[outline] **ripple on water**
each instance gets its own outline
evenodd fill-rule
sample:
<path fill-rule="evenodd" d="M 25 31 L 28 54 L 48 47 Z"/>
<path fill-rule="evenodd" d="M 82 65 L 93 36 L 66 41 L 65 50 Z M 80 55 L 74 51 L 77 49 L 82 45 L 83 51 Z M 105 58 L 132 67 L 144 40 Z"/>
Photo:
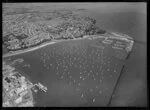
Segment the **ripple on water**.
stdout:
<path fill-rule="evenodd" d="M 57 46 L 52 46 L 44 50 L 43 48 L 40 53 L 36 52 L 36 54 L 40 60 L 44 64 L 38 65 L 47 69 L 48 69 L 44 77 L 43 74 L 41 78 L 46 78 L 47 82 L 52 83 L 53 79 L 49 80 L 52 76 L 53 75 L 59 79 L 58 81 L 62 81 L 62 80 L 67 83 L 69 87 L 73 87 L 75 91 L 79 93 L 81 97 L 82 98 L 86 96 L 85 92 L 90 93 L 91 97 L 95 97 L 91 99 L 90 98 L 90 102 L 96 102 L 98 99 L 93 95 L 97 94 L 104 98 L 105 97 L 100 94 L 102 94 L 102 90 L 107 90 L 108 92 L 108 89 L 111 91 L 109 88 L 107 89 L 102 89 L 107 79 L 113 75 L 113 76 L 117 76 L 118 74 L 119 69 L 115 69 L 119 66 L 114 63 L 119 63 L 116 61 L 111 59 L 113 58 L 109 56 L 109 55 L 105 53 L 106 48 L 102 50 L 96 47 L 89 47 L 85 49 L 86 48 L 83 49 L 84 46 L 80 48 L 75 48 L 63 45 L 59 45 Z M 114 86 L 115 82 L 110 82 L 114 80 L 112 80 L 109 82 L 111 86 Z M 72 48 L 74 52 L 72 54 Z M 109 95 L 106 92 L 105 95 Z M 35 69 L 37 70 L 37 66 Z M 50 75 L 50 77 L 47 76 Z"/>

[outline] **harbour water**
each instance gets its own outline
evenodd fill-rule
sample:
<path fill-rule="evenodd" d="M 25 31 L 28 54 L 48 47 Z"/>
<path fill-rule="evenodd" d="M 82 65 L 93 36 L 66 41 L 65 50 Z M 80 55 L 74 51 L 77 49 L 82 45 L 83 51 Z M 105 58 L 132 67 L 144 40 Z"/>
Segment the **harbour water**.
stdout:
<path fill-rule="evenodd" d="M 115 55 L 115 51 L 105 44 L 102 44 L 102 39 L 96 39 L 91 40 L 87 39 L 83 39 L 70 41 L 61 42 L 46 46 L 37 50 L 22 54 L 13 56 L 12 55 L 11 60 L 14 60 L 18 58 L 23 58 L 25 63 L 30 64 L 30 67 L 24 67 L 23 64 L 16 65 L 16 69 L 17 68 L 21 70 L 30 77 L 31 82 L 34 83 L 40 82 L 41 83 L 48 88 L 48 92 L 41 92 L 37 93 L 36 102 L 37 106 L 106 106 L 111 96 L 117 80 L 122 68 L 123 64 L 120 59 L 122 59 L 116 56 Z M 115 59 L 111 56 L 117 57 Z"/>

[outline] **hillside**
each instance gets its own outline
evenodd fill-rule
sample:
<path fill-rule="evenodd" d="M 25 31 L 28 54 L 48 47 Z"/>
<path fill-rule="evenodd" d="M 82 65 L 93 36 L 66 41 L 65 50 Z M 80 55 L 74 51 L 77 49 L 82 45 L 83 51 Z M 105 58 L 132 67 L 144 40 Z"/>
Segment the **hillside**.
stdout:
<path fill-rule="evenodd" d="M 4 10 L 3 17 L 3 44 L 4 50 L 15 52 L 19 50 L 28 49 L 28 48 L 37 46 L 46 42 L 48 42 L 54 40 L 59 40 L 66 39 L 66 40 L 70 39 L 81 38 L 85 35 L 102 34 L 103 34 L 107 31 L 100 29 L 96 26 L 96 20 L 93 19 L 87 16 L 82 16 L 76 13 L 76 14 L 70 10 L 62 9 L 48 11 L 44 11 L 44 12 L 36 10 L 36 11 L 32 9 L 20 8 L 22 9 L 15 9 L 12 11 Z M 79 11 L 81 10 L 77 10 L 75 11 Z"/>

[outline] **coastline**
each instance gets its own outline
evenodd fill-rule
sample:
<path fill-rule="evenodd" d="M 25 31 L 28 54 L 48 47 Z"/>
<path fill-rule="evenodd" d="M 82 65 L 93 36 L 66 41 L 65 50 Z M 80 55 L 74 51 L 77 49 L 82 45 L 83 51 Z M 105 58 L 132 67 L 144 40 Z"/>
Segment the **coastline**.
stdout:
<path fill-rule="evenodd" d="M 107 32 L 107 34 L 97 35 L 86 35 L 80 38 L 76 38 L 67 40 L 61 39 L 63 40 L 53 40 L 49 42 L 44 43 L 38 46 L 33 47 L 21 50 L 16 51 L 16 52 L 4 54 L 3 57 L 4 58 L 16 55 L 28 52 L 36 50 L 49 45 L 51 44 L 55 44 L 56 43 L 65 41 L 66 43 L 66 41 L 75 40 L 79 40 L 87 38 L 90 40 L 98 38 L 115 38 L 125 40 L 133 39 L 130 37 L 122 37 L 124 36 L 120 37 L 122 36 L 116 36 L 118 37 L 114 36 L 113 37 L 111 36 L 106 37 L 108 36 L 104 36 L 108 34 Z"/>
<path fill-rule="evenodd" d="M 77 40 L 81 39 L 79 40 L 86 38 L 91 37 L 89 36 L 85 36 L 81 38 L 76 38 L 67 40 L 61 39 L 63 40 L 55 40 L 41 44 L 41 45 L 29 48 L 21 50 L 16 51 L 16 52 L 4 54 L 3 57 L 4 58 L 16 55 L 28 52 L 36 50 L 49 45 L 52 44 L 54 44 L 60 42 L 73 40 Z"/>
<path fill-rule="evenodd" d="M 57 42 L 47 42 L 49 43 L 45 43 L 38 46 L 26 49 L 22 50 L 19 50 L 13 53 L 10 53 L 3 55 L 3 58 L 10 57 L 11 56 L 20 54 L 28 52 L 33 51 L 46 46 L 50 44 L 53 44 Z"/>

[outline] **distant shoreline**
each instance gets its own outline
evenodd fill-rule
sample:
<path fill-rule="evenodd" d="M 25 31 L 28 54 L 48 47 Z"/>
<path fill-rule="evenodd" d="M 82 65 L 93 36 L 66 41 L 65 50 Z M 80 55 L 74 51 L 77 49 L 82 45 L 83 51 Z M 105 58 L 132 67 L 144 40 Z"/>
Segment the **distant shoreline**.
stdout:
<path fill-rule="evenodd" d="M 16 55 L 28 52 L 36 50 L 49 45 L 52 44 L 53 44 L 64 41 L 77 40 L 87 38 L 92 36 L 85 36 L 81 38 L 77 38 L 66 40 L 61 39 L 63 40 L 55 40 L 45 43 L 42 44 L 37 46 L 25 49 L 16 51 L 16 52 L 4 54 L 3 57 L 4 58 Z M 99 37 L 98 36 L 98 38 L 99 38 Z"/>
<path fill-rule="evenodd" d="M 79 40 L 87 38 L 90 40 L 98 38 L 106 38 L 106 36 L 105 35 L 107 34 L 101 34 L 103 35 L 86 35 L 81 38 L 76 38 L 67 40 L 61 39 L 63 40 L 53 40 L 49 42 L 47 42 L 37 46 L 25 49 L 16 51 L 16 52 L 4 54 L 3 57 L 4 58 L 16 55 L 28 52 L 36 50 L 49 45 L 52 44 L 53 44 L 64 41 L 77 40 Z M 126 40 L 124 39 L 128 40 L 126 39 L 133 39 L 130 37 L 124 37 L 118 36 L 115 38 L 120 38 Z M 111 37 L 110 35 L 109 37 Z"/>
<path fill-rule="evenodd" d="M 16 55 L 28 52 L 33 51 L 46 46 L 52 44 L 57 43 L 55 42 L 52 41 L 52 42 L 45 43 L 38 46 L 33 47 L 21 50 L 16 51 L 16 52 L 4 54 L 3 57 L 4 58 Z"/>

